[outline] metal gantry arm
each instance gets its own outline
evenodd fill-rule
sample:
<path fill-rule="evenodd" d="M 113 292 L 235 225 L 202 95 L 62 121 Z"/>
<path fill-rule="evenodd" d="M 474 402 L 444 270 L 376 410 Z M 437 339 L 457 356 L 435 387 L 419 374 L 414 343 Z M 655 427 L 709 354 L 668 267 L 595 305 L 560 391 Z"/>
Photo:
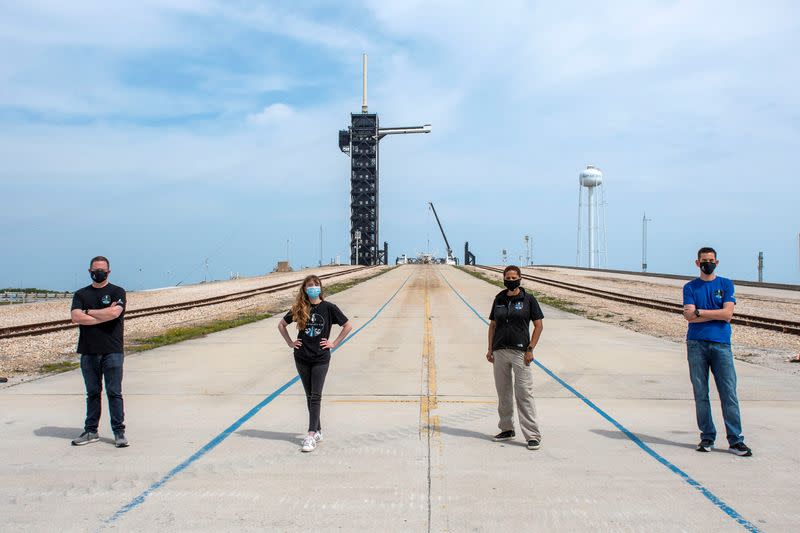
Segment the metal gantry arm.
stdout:
<path fill-rule="evenodd" d="M 426 133 L 430 133 L 432 128 L 430 124 L 426 124 L 421 126 L 405 127 L 378 128 L 377 141 L 388 135 L 407 134 Z M 351 146 L 351 134 L 350 130 L 339 130 L 339 146 L 341 151 L 350 156 Z"/>
<path fill-rule="evenodd" d="M 381 139 L 387 135 L 398 134 L 431 133 L 431 124 L 426 124 L 421 126 L 405 127 L 378 128 L 378 139 Z"/>
<path fill-rule="evenodd" d="M 429 204 L 433 212 L 440 230 L 445 241 L 447 252 L 447 258 L 453 258 L 453 253 L 448 240 L 446 236 L 439 218 L 434 206 L 430 201 Z"/>

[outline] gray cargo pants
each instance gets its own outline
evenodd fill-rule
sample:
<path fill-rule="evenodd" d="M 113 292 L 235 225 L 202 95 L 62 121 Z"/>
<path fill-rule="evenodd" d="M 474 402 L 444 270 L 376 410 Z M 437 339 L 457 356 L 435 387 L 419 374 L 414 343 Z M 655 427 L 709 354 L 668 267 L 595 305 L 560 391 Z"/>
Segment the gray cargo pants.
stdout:
<path fill-rule="evenodd" d="M 536 419 L 536 411 L 533 393 L 533 377 L 531 367 L 524 364 L 524 351 L 508 349 L 493 350 L 494 360 L 493 366 L 495 383 L 498 396 L 498 412 L 500 419 L 498 426 L 501 431 L 514 430 L 513 412 L 514 400 L 516 398 L 520 429 L 526 441 L 533 439 L 541 440 L 541 436 Z"/>

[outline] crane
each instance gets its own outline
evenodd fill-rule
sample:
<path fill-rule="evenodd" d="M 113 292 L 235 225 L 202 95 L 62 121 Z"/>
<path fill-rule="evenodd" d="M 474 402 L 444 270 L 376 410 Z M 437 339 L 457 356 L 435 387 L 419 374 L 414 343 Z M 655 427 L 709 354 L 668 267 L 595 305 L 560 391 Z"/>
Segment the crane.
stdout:
<path fill-rule="evenodd" d="M 457 265 L 458 263 L 457 259 L 454 257 L 452 249 L 446 236 L 444 230 L 440 221 L 438 215 L 432 202 L 429 202 L 429 205 L 434 215 L 445 242 L 447 251 L 446 264 L 451 265 Z"/>

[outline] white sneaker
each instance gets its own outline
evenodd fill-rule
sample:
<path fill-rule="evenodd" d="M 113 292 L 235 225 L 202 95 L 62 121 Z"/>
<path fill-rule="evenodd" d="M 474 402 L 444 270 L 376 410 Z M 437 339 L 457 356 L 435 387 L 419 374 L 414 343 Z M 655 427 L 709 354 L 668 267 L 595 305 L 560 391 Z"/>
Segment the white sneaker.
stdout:
<path fill-rule="evenodd" d="M 309 452 L 313 451 L 316 447 L 316 441 L 314 436 L 306 436 L 303 441 L 301 449 L 302 452 Z"/>
<path fill-rule="evenodd" d="M 323 441 L 323 436 L 320 430 L 314 433 L 314 438 L 317 443 Z"/>

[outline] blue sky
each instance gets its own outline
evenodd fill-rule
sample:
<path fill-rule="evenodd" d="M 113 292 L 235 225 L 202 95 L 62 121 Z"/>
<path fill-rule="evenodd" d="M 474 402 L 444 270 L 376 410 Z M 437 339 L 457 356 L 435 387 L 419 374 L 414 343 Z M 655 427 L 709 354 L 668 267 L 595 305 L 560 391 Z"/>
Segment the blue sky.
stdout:
<path fill-rule="evenodd" d="M 381 239 L 390 241 L 390 256 L 444 247 L 425 202 L 434 201 L 456 252 L 468 239 L 480 263 L 499 263 L 501 249 L 520 254 L 523 234 L 533 234 L 536 263 L 575 264 L 578 172 L 588 163 L 602 167 L 606 177 L 608 266 L 638 270 L 641 257 L 641 217 L 645 209 L 649 218 L 649 270 L 692 274 L 695 249 L 708 243 L 719 250 L 722 275 L 754 280 L 758 251 L 765 252 L 765 279 L 799 284 L 796 155 L 800 146 L 800 8 L 793 2 L 565 2 L 306 2 L 302 3 L 196 0 L 146 0 L 133 3 L 35 1 L 4 2 L 0 14 L 0 284 L 72 289 L 88 282 L 86 259 L 98 253 L 111 257 L 114 281 L 130 289 L 202 281 L 206 257 L 213 278 L 269 272 L 288 253 L 295 266 L 317 263 L 323 226 L 323 259 L 348 255 L 349 159 L 337 149 L 337 133 L 360 108 L 361 52 L 370 53 L 369 104 L 386 126 L 433 124 L 432 134 L 388 137 L 381 144 Z"/>

